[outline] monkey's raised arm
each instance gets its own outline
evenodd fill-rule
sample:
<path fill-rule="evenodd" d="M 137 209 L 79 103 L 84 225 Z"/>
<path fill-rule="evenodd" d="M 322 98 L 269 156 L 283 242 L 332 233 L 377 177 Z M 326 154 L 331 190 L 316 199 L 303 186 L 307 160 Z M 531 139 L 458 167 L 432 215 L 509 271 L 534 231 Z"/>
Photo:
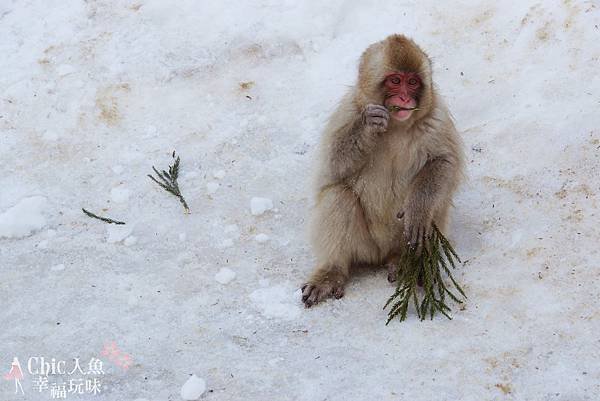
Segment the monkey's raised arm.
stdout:
<path fill-rule="evenodd" d="M 347 122 L 338 128 L 331 131 L 331 134 L 328 159 L 331 178 L 335 181 L 343 180 L 355 174 L 363 167 L 376 144 L 379 134 L 386 131 L 389 118 L 389 114 L 385 106 L 369 104 L 363 111 L 359 112 L 354 111 L 353 115 L 341 115 L 337 118 L 342 118 L 346 117 Z M 338 113 L 352 113 L 347 111 L 338 110 Z"/>

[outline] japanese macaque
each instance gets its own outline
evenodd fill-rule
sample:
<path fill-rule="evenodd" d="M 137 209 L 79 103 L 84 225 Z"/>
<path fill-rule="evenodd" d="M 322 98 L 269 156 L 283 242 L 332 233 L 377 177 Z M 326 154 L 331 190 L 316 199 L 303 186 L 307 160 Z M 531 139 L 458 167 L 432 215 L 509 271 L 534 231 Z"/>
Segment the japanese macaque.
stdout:
<path fill-rule="evenodd" d="M 463 161 L 462 144 L 447 108 L 435 92 L 430 58 L 410 39 L 401 35 L 393 35 L 372 45 L 361 55 L 357 83 L 342 99 L 340 104 L 331 117 L 323 135 L 318 170 L 316 203 L 311 218 L 311 240 L 317 260 L 317 267 L 302 288 L 302 300 L 307 308 L 331 296 L 341 298 L 353 264 L 388 266 L 388 280 L 394 281 L 399 256 L 410 247 L 417 249 L 431 232 L 434 222 L 443 233 L 447 228 L 449 210 L 452 204 L 452 197 L 462 177 Z"/>

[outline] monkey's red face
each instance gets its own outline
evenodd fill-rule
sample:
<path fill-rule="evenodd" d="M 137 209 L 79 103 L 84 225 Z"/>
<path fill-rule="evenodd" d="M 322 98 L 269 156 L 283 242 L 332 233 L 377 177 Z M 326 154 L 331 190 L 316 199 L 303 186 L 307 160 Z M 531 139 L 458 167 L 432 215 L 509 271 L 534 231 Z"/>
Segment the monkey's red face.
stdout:
<path fill-rule="evenodd" d="M 410 117 L 414 109 L 418 107 L 418 100 L 422 85 L 421 81 L 417 73 L 411 72 L 394 72 L 387 75 L 384 82 L 385 92 L 385 100 L 384 105 L 390 112 L 391 117 L 399 121 L 405 121 Z"/>

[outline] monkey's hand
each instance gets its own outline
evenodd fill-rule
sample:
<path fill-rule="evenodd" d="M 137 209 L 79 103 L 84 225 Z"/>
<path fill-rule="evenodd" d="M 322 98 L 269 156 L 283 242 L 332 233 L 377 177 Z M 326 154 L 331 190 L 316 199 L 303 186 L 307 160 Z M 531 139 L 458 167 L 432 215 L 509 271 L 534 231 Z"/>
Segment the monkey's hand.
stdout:
<path fill-rule="evenodd" d="M 373 132 L 380 133 L 386 132 L 387 130 L 389 118 L 389 112 L 384 106 L 380 105 L 372 104 L 368 104 L 363 113 L 363 120 L 366 128 Z"/>
<path fill-rule="evenodd" d="M 407 204 L 403 211 L 398 214 L 398 218 L 404 220 L 404 238 L 408 247 L 420 253 L 425 240 L 431 236 L 433 224 L 433 213 L 422 205 L 419 205 L 420 202 L 413 202 Z"/>

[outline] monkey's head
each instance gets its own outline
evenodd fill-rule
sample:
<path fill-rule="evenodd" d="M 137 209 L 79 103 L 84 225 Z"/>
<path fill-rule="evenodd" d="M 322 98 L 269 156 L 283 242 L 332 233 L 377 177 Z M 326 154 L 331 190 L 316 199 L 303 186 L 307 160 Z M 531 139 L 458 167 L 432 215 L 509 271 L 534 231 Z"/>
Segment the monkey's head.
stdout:
<path fill-rule="evenodd" d="M 390 112 L 391 119 L 401 122 L 413 122 L 427 115 L 431 111 L 433 100 L 433 85 L 431 75 L 431 62 L 428 57 L 414 41 L 402 35 L 391 35 L 384 40 L 370 46 L 363 54 L 360 61 L 356 101 L 359 107 L 363 107 L 371 103 L 384 105 Z"/>

